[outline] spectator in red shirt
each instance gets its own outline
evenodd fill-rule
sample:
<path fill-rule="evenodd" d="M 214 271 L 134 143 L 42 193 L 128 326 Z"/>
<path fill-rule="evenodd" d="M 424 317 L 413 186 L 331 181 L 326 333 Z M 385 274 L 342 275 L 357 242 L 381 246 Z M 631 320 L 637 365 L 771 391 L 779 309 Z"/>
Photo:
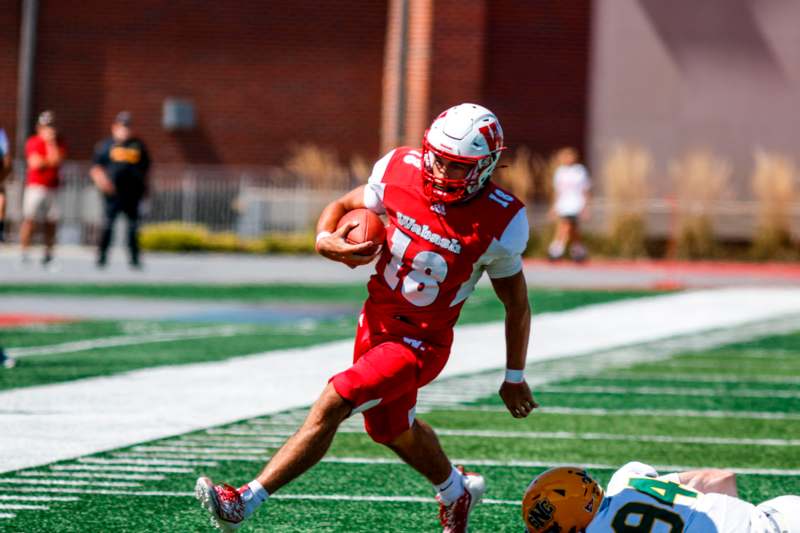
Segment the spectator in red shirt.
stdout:
<path fill-rule="evenodd" d="M 39 115 L 37 123 L 37 133 L 28 139 L 25 146 L 25 152 L 27 164 L 27 180 L 24 193 L 23 208 L 23 220 L 20 232 L 20 238 L 23 262 L 29 262 L 28 252 L 33 234 L 40 221 L 44 231 L 45 249 L 42 264 L 46 266 L 52 261 L 52 255 L 59 215 L 57 203 L 57 191 L 59 184 L 59 171 L 66 154 L 65 146 L 57 132 L 55 116 L 52 111 L 44 111 Z"/>

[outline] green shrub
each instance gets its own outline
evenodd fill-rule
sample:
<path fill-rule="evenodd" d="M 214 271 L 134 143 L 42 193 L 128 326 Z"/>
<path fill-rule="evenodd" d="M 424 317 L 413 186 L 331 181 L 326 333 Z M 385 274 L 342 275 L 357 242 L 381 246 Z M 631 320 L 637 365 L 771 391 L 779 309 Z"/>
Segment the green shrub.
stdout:
<path fill-rule="evenodd" d="M 174 222 L 153 224 L 144 226 L 140 233 L 140 244 L 143 249 L 148 250 L 170 251 L 181 252 L 207 250 L 206 245 L 209 239 L 209 232 L 204 226 Z"/>
<path fill-rule="evenodd" d="M 261 254 L 268 253 L 304 254 L 315 253 L 315 236 L 310 233 L 271 233 L 259 238 L 249 239 L 242 238 L 231 232 L 212 233 L 202 225 L 186 224 L 178 222 L 145 225 L 142 229 L 140 236 L 140 245 L 144 250 L 179 252 L 205 251 L 212 252 L 237 252 Z"/>
<path fill-rule="evenodd" d="M 261 238 L 260 242 L 265 253 L 304 254 L 315 253 L 315 235 L 311 233 L 270 233 Z"/>

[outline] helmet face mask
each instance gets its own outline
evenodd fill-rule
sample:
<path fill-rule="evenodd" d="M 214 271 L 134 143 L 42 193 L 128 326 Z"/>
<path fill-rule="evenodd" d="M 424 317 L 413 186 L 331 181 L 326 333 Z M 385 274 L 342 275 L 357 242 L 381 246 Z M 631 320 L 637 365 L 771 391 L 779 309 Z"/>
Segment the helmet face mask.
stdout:
<path fill-rule="evenodd" d="M 581 533 L 590 524 L 599 508 L 603 498 L 603 490 L 583 469 L 576 467 L 561 467 L 551 469 L 539 475 L 530 485 L 526 491 L 523 500 L 523 519 L 529 533 Z"/>
<path fill-rule="evenodd" d="M 473 104 L 460 104 L 445 111 L 434 121 L 423 137 L 422 158 L 423 188 L 430 200 L 451 203 L 465 201 L 473 197 L 487 184 L 504 148 L 502 130 L 495 115 L 486 108 Z M 449 177 L 445 168 L 433 168 L 444 161 L 469 167 L 462 177 Z"/>

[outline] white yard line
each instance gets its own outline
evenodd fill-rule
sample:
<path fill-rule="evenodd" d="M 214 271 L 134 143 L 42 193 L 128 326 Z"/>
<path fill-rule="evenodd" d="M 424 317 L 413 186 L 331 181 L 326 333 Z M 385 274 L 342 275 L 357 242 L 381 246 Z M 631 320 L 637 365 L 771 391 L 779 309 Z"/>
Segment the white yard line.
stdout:
<path fill-rule="evenodd" d="M 348 367 L 352 350 L 352 341 L 341 341 L 307 348 L 275 351 L 260 355 L 235 358 L 220 362 L 153 368 L 108 377 L 85 379 L 63 384 L 16 389 L 0 393 L 0 426 L 5 429 L 0 436 L 0 472 L 44 464 L 254 417 L 310 405 L 331 375 Z M 589 306 L 567 312 L 536 315 L 528 361 L 537 364 L 614 348 L 614 356 L 624 360 L 626 350 L 618 347 L 717 329 L 729 330 L 716 336 L 718 344 L 733 339 L 748 323 L 765 322 L 764 331 L 785 331 L 798 325 L 797 321 L 784 323 L 778 317 L 800 313 L 800 288 L 740 288 L 689 292 Z M 504 365 L 503 324 L 497 323 L 458 327 L 453 355 L 440 379 L 497 369 Z M 476 381 L 480 385 L 469 394 L 484 389 L 494 393 L 503 373 L 499 370 Z M 447 405 L 446 397 L 425 403 L 423 394 L 420 405 Z M 665 349 L 688 345 L 665 340 L 659 343 Z M 698 345 L 708 345 L 715 335 L 704 335 L 697 340 Z M 241 391 L 247 391 L 247 401 L 231 401 Z M 433 394 L 437 389 L 435 382 L 429 389 Z"/>
<path fill-rule="evenodd" d="M 170 453 L 185 453 L 209 456 L 210 459 L 215 459 L 215 454 L 236 455 L 252 456 L 262 454 L 270 448 L 266 447 L 253 447 L 241 448 L 243 447 L 230 448 L 218 446 L 212 447 L 202 447 L 174 446 L 168 445 L 138 446 L 132 448 L 132 452 L 159 453 L 163 452 Z"/>
<path fill-rule="evenodd" d="M 88 495 L 136 496 L 145 497 L 194 497 L 194 492 L 145 491 L 137 491 L 113 489 L 96 489 L 65 487 L 32 486 L 30 487 L 20 486 L 22 487 L 14 487 L 14 491 L 23 493 L 28 492 L 42 493 L 53 492 L 57 492 L 61 494 Z"/>
<path fill-rule="evenodd" d="M 775 376 L 767 375 L 755 375 L 749 374 L 745 377 L 734 375 L 715 374 L 669 373 L 650 373 L 628 372 L 621 372 L 617 373 L 608 373 L 596 377 L 602 380 L 609 379 L 635 381 L 639 380 L 670 381 L 680 381 L 704 383 L 764 383 L 780 385 L 800 385 L 800 377 Z M 558 378 L 559 376 L 551 374 L 551 377 Z"/>
<path fill-rule="evenodd" d="M 451 460 L 456 464 L 461 464 L 473 466 L 491 466 L 517 468 L 548 468 L 560 466 L 572 466 L 577 465 L 587 468 L 613 470 L 618 470 L 621 464 L 583 463 L 561 463 L 549 461 L 535 461 L 504 459 L 492 460 L 488 459 L 460 458 L 456 457 Z M 700 463 L 692 465 L 654 465 L 659 472 L 675 472 L 710 467 L 724 468 L 738 474 L 747 475 L 768 475 L 793 477 L 800 476 L 800 469 L 794 469 L 735 467 L 728 465 L 718 465 Z M 400 465 L 405 464 L 400 459 L 386 458 L 342 457 L 330 456 L 322 459 L 321 463 L 360 464 L 395 464 Z M 255 462 L 259 468 L 269 457 L 265 455 L 259 456 L 233 455 L 229 456 L 219 455 L 214 456 L 221 461 L 239 462 Z M 123 455 L 130 458 L 164 457 L 164 455 L 152 455 L 142 452 L 137 453 L 127 452 L 122 452 L 114 455 Z M 199 457 L 191 454 L 176 454 L 174 458 L 186 458 Z"/>
<path fill-rule="evenodd" d="M 436 433 L 441 436 L 456 436 L 486 438 L 522 439 L 573 440 L 585 441 L 589 440 L 643 442 L 652 442 L 670 444 L 699 444 L 753 446 L 780 446 L 791 447 L 800 446 L 800 440 L 794 439 L 767 439 L 731 438 L 652 435 L 628 435 L 587 432 L 546 432 L 512 431 L 472 430 L 437 429 Z"/>
<path fill-rule="evenodd" d="M 161 481 L 167 478 L 163 475 L 127 474 L 116 472 L 105 472 L 75 471 L 73 472 L 57 471 L 27 470 L 18 473 L 17 475 L 25 477 L 58 478 L 78 478 L 101 479 L 107 479 L 119 481 Z"/>
<path fill-rule="evenodd" d="M 44 502 L 72 502 L 79 501 L 79 498 L 74 496 L 54 496 L 46 495 L 48 496 L 25 495 L 4 495 L 0 494 L 0 501 Z"/>
<path fill-rule="evenodd" d="M 141 486 L 141 483 L 128 482 L 85 481 L 81 480 L 25 478 L 4 478 L 0 477 L 0 484 L 25 485 L 62 486 L 82 486 L 105 487 L 132 487 Z"/>
<path fill-rule="evenodd" d="M 557 393 L 576 395 L 590 394 L 631 395 L 637 394 L 642 395 L 660 395 L 685 397 L 689 396 L 710 397 L 718 397 L 722 394 L 726 397 L 751 398 L 772 398 L 795 399 L 800 398 L 800 391 L 781 391 L 761 389 L 705 389 L 650 386 L 646 387 L 583 386 L 582 386 L 545 386 L 538 389 L 540 392 Z"/>
<path fill-rule="evenodd" d="M 621 409 L 561 407 L 548 405 L 537 409 L 536 414 L 560 414 L 610 417 L 617 416 L 671 417 L 724 418 L 778 420 L 800 420 L 800 413 L 736 411 L 676 409 Z M 478 412 L 507 413 L 507 409 L 502 406 L 464 406 L 460 405 L 441 407 L 437 409 L 443 410 L 465 412 Z M 215 433 L 224 434 L 221 429 Z"/>
<path fill-rule="evenodd" d="M 339 494 L 276 494 L 269 497 L 273 499 L 284 500 L 347 501 L 356 502 L 379 503 L 414 503 L 435 504 L 436 500 L 430 497 L 408 496 L 375 496 L 371 495 L 359 496 Z M 92 495 L 107 495 L 153 497 L 179 497 L 194 498 L 194 492 L 139 491 L 75 489 L 65 489 L 73 494 Z M 481 503 L 491 505 L 511 505 L 516 506 L 520 505 L 520 501 L 512 500 L 484 499 Z M 39 508 L 44 506 L 29 506 L 28 508 Z M 40 490 L 37 488 L 29 488 L 26 490 Z"/>
<path fill-rule="evenodd" d="M 576 440 L 580 441 L 593 440 L 635 442 L 653 442 L 669 444 L 699 444 L 753 446 L 780 446 L 791 447 L 800 446 L 800 439 L 752 438 L 735 438 L 634 434 L 601 433 L 597 432 L 576 432 L 558 431 L 552 432 L 532 431 L 469 430 L 437 428 L 436 433 L 440 436 L 452 436 L 495 439 L 503 439 Z M 284 441 L 276 443 L 271 439 L 263 449 L 254 445 L 264 443 L 258 431 L 237 433 L 236 438 L 218 439 L 208 442 L 198 441 L 197 446 L 180 446 L 181 440 L 170 441 L 170 445 L 158 446 L 136 447 L 135 451 L 156 452 L 183 452 L 207 454 L 221 453 L 251 455 L 270 449 L 274 449 Z M 340 428 L 337 433 L 364 434 L 364 430 L 360 428 Z"/>
<path fill-rule="evenodd" d="M 212 461 L 197 461 L 175 460 L 162 460 L 154 459 L 150 460 L 115 458 L 117 459 L 105 458 L 86 457 L 84 458 L 79 458 L 78 462 L 85 465 L 89 464 L 100 465 L 120 465 L 121 468 L 128 470 L 138 467 L 168 466 L 185 466 L 190 467 L 201 466 L 216 467 L 219 463 Z M 68 466 L 66 465 L 55 465 L 50 468 L 56 468 L 60 466 Z M 151 469 L 144 469 L 140 471 L 156 471 Z M 74 467 L 79 465 L 68 465 Z"/>
<path fill-rule="evenodd" d="M 116 457 L 131 459 L 158 459 L 203 460 L 213 459 L 217 461 L 234 462 L 238 461 L 245 462 L 256 462 L 259 468 L 262 464 L 269 456 L 264 454 L 254 455 L 232 455 L 216 454 L 212 456 L 205 454 L 182 452 L 117 452 L 113 454 Z"/>
<path fill-rule="evenodd" d="M 407 496 L 387 496 L 365 495 L 360 496 L 339 494 L 277 494 L 270 497 L 280 500 L 302 500 L 325 501 L 365 502 L 392 503 L 413 503 L 436 504 L 436 499 L 429 497 Z M 520 506 L 522 502 L 515 500 L 482 499 L 480 504 L 497 505 L 505 505 Z"/>
<path fill-rule="evenodd" d="M 31 347 L 9 348 L 6 351 L 8 355 L 17 358 L 22 358 L 40 355 L 49 355 L 78 352 L 101 348 L 141 345 L 154 343 L 215 337 L 228 337 L 252 332 L 259 329 L 251 325 L 224 325 L 163 332 L 138 335 L 126 335 L 66 342 L 57 344 Z"/>
<path fill-rule="evenodd" d="M 468 458 L 452 458 L 453 463 L 474 466 L 506 467 L 515 468 L 548 468 L 564 466 L 579 466 L 590 469 L 616 470 L 620 468 L 620 464 L 586 463 L 563 463 L 548 461 L 526 461 L 505 459 L 501 460 L 472 459 Z M 742 475 L 800 476 L 800 469 L 743 468 L 729 468 L 725 465 L 726 469 Z M 331 457 L 326 457 L 321 462 L 349 464 L 405 464 L 399 459 L 387 458 Z M 656 470 L 661 473 L 666 473 L 693 470 L 703 465 L 653 465 Z"/>
<path fill-rule="evenodd" d="M 49 507 L 45 505 L 18 504 L 14 503 L 8 504 L 4 503 L 0 503 L 0 510 L 6 511 L 23 510 L 49 510 Z"/>
<path fill-rule="evenodd" d="M 65 465 L 52 465 L 50 468 L 55 471 L 78 471 L 83 472 L 100 471 L 113 472 L 160 473 L 189 473 L 193 471 L 193 468 L 164 467 L 156 466 L 138 466 L 110 464 L 69 464 Z"/>

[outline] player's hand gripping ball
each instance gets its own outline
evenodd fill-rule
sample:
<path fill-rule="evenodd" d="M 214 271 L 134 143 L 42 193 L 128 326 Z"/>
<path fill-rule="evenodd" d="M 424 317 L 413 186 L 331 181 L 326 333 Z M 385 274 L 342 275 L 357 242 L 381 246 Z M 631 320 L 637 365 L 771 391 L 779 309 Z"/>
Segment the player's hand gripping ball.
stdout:
<path fill-rule="evenodd" d="M 346 234 L 345 239 L 347 243 L 355 245 L 370 241 L 374 245 L 359 255 L 372 256 L 384 242 L 386 238 L 386 232 L 384 224 L 380 217 L 373 212 L 364 208 L 352 210 L 346 213 L 338 222 L 337 229 L 354 221 L 359 223 Z"/>

